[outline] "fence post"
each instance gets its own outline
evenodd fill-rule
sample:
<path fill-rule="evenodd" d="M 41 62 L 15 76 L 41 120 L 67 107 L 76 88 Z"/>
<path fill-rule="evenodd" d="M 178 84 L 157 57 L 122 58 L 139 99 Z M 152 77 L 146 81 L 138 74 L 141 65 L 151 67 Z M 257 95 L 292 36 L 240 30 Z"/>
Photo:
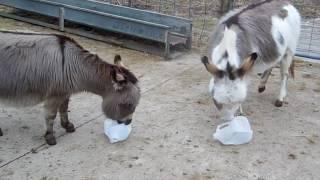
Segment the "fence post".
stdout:
<path fill-rule="evenodd" d="M 159 0 L 159 7 L 158 11 L 160 14 L 162 5 L 162 0 Z"/>
<path fill-rule="evenodd" d="M 63 7 L 60 7 L 59 10 L 59 29 L 60 31 L 64 31 L 64 23 L 65 11 Z"/>
<path fill-rule="evenodd" d="M 222 16 L 227 12 L 233 8 L 234 0 L 220 0 L 220 6 L 221 4 L 220 11 L 220 16 Z"/>
<path fill-rule="evenodd" d="M 189 0 L 189 4 L 188 9 L 189 7 L 188 11 L 189 9 L 188 14 L 188 18 L 191 18 L 191 12 L 192 4 L 192 0 Z"/>
<path fill-rule="evenodd" d="M 176 13 L 176 0 L 173 0 L 173 14 L 175 17 Z"/>

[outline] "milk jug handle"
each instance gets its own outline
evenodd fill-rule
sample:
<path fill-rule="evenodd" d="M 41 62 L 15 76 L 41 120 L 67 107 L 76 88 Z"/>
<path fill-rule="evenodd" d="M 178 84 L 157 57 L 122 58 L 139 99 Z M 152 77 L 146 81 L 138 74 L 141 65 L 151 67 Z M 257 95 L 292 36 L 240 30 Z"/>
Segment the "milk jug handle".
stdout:
<path fill-rule="evenodd" d="M 224 128 L 225 127 L 229 126 L 230 122 L 225 122 L 225 123 L 218 125 L 217 128 L 216 132 L 217 132 Z"/>

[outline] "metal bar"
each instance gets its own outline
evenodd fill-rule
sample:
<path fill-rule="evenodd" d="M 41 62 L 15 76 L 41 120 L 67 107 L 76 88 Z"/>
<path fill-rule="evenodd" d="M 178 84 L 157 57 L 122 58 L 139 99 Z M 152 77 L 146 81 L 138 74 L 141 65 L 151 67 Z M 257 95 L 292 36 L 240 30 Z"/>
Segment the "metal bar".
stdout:
<path fill-rule="evenodd" d="M 63 7 L 59 8 L 59 29 L 60 31 L 64 31 L 64 20 L 65 12 Z"/>
<path fill-rule="evenodd" d="M 168 26 L 160 24 L 150 22 L 137 19 L 135 19 L 127 17 L 116 15 L 108 13 L 97 11 L 89 9 L 82 8 L 70 5 L 58 3 L 56 3 L 44 0 L 36 0 L 40 2 L 45 2 L 45 3 L 59 6 L 59 5 L 64 7 L 72 9 L 77 10 L 84 12 L 90 12 L 90 13 L 104 16 L 109 17 L 131 21 L 142 24 L 156 26 L 164 28 L 169 28 Z"/>
<path fill-rule="evenodd" d="M 133 13 L 134 16 L 134 12 L 138 12 L 143 13 L 138 15 L 149 15 L 146 17 L 149 17 L 155 15 L 156 15 L 155 18 L 164 17 L 172 18 L 178 20 L 189 22 L 191 22 L 191 20 L 186 18 L 181 17 L 173 16 L 168 15 L 150 11 L 146 10 L 144 10 L 128 7 L 111 4 L 105 2 L 97 1 L 89 1 L 87 0 L 83 1 L 80 3 L 79 4 L 79 0 L 75 0 L 71 1 L 71 0 L 66 1 L 64 0 L 60 0 L 61 2 L 62 3 L 56 2 L 54 2 L 46 0 L 28 0 L 30 1 L 47 3 L 48 4 L 52 4 L 60 6 L 72 6 L 67 4 L 68 3 L 74 2 L 78 2 L 76 5 L 89 5 L 93 6 L 94 5 L 96 9 L 103 12 L 101 8 L 99 7 L 104 7 L 102 8 L 108 7 L 113 10 L 116 10 L 112 13 L 115 13 L 115 11 L 119 11 L 121 8 L 125 12 Z M 0 0 L 0 4 L 2 3 Z"/>
<path fill-rule="evenodd" d="M 11 14 L 0 12 L 0 16 L 7 18 L 9 18 L 25 22 L 36 25 L 47 27 L 52 29 L 59 30 L 59 27 L 56 25 L 43 22 L 36 20 L 34 20 L 32 19 L 19 16 L 18 16 Z"/>
<path fill-rule="evenodd" d="M 320 28 L 320 24 L 319 26 L 310 24 L 302 24 L 301 27 L 307 27 L 312 28 L 310 27 Z"/>
<path fill-rule="evenodd" d="M 160 13 L 161 12 L 162 0 L 159 0 L 159 5 L 158 12 Z"/>
<path fill-rule="evenodd" d="M 229 11 L 233 9 L 234 7 L 234 0 L 229 0 L 229 2 L 228 7 Z"/>
<path fill-rule="evenodd" d="M 319 51 L 309 50 L 304 49 L 300 49 L 295 51 L 298 53 L 311 54 L 315 54 L 319 53 Z M 320 55 L 319 56 L 320 58 Z"/>
<path fill-rule="evenodd" d="M 311 40 L 313 37 L 313 32 L 314 28 L 313 27 L 310 35 L 311 35 L 311 36 L 309 40 L 309 43 L 308 50 L 310 50 L 311 44 Z M 313 19 L 313 23 L 314 25 L 314 21 Z"/>
<path fill-rule="evenodd" d="M 65 18 L 69 18 L 67 20 L 74 22 L 104 29 L 109 31 L 118 32 L 143 38 L 153 40 L 159 42 L 164 42 L 165 31 L 169 29 L 169 26 L 134 19 L 125 17 L 115 18 L 120 16 L 95 11 L 82 8 L 75 8 L 72 6 L 68 6 L 66 12 Z M 58 17 L 59 12 L 59 8 L 55 6 L 43 6 L 43 4 L 35 3 L 37 4 L 30 4 L 34 6 L 29 6 L 31 12 L 35 12 L 49 16 Z M 80 15 L 78 9 L 82 10 Z"/>
<path fill-rule="evenodd" d="M 148 0 L 145 0 L 145 5 L 147 8 L 148 4 Z"/>
<path fill-rule="evenodd" d="M 47 27 L 73 33 L 72 30 L 64 27 L 64 20 L 78 23 L 93 27 L 97 27 L 106 30 L 130 35 L 163 43 L 165 43 L 165 56 L 169 58 L 170 52 L 170 35 L 187 38 L 179 43 L 186 43 L 187 47 L 191 49 L 192 39 L 192 21 L 188 19 L 171 16 L 152 12 L 114 5 L 104 2 L 100 2 L 88 0 L 70 0 L 66 1 L 62 0 L 1 0 L 0 3 L 9 6 L 28 11 L 33 12 L 52 17 L 59 18 L 59 26 L 33 20 L 28 18 L 28 20 L 19 18 L 20 20 Z M 189 16 L 191 16 L 192 0 L 189 0 Z M 160 0 L 159 3 L 159 10 L 160 12 L 164 1 Z M 172 45 L 178 41 L 171 41 Z M 174 6 L 176 6 L 176 0 L 174 0 Z M 84 36 L 89 37 L 88 33 Z M 132 6 L 133 0 L 130 0 Z M 173 12 L 176 13 L 176 8 Z"/>
<path fill-rule="evenodd" d="M 173 15 L 176 15 L 176 0 L 173 0 Z"/>
<path fill-rule="evenodd" d="M 189 36 L 189 34 L 183 34 L 174 32 L 170 32 L 170 34 L 176 36 L 186 38 L 190 37 Z"/>
<path fill-rule="evenodd" d="M 63 4 L 73 4 L 79 6 L 79 5 L 86 6 L 87 6 L 87 8 L 93 7 L 98 10 L 103 12 L 105 10 L 111 11 L 115 14 L 121 10 L 130 14 L 132 12 L 133 12 L 138 15 L 141 16 L 140 18 L 155 18 L 152 20 L 156 20 L 160 18 L 163 20 L 163 18 L 167 18 L 184 21 L 189 22 L 192 20 L 181 17 L 173 16 L 172 16 L 155 12 L 152 11 L 139 9 L 111 4 L 104 2 L 99 1 L 95 1 L 81 0 L 83 1 L 75 0 L 67 0 L 69 1 L 61 0 L 55 0 L 55 2 L 53 2 L 49 1 L 51 3 L 54 3 L 58 5 L 62 3 Z M 30 0 L 30 1 L 49 2 L 47 1 L 49 0 Z M 146 17 L 143 17 L 140 15 L 146 15 Z"/>
<path fill-rule="evenodd" d="M 124 6 L 112 5 L 108 3 L 104 2 L 94 3 L 97 1 L 93 1 L 81 0 L 83 1 L 75 0 L 70 0 L 66 1 L 62 0 L 54 0 L 54 2 L 46 0 L 2 0 L 0 3 L 6 5 L 10 6 L 10 5 L 14 7 L 22 4 L 23 6 L 19 8 L 26 10 L 27 7 L 32 9 L 37 8 L 39 13 L 44 13 L 48 14 L 43 8 L 39 10 L 39 5 L 43 6 L 49 4 L 61 7 L 72 8 L 76 11 L 77 10 L 82 11 L 82 9 L 94 10 L 87 13 L 93 13 L 98 12 L 106 14 L 98 14 L 104 16 L 110 15 L 109 17 L 115 18 L 122 17 L 127 17 L 131 20 L 137 20 L 141 22 L 152 22 L 150 23 L 165 25 L 170 27 L 172 31 L 180 33 L 190 33 L 189 24 L 193 22 L 190 19 L 180 18 L 173 16 L 165 15 L 154 12 L 125 7 Z M 96 18 L 93 18 L 93 20 L 88 21 L 93 24 Z M 67 15 L 66 20 L 70 17 Z M 49 9 L 49 11 L 53 11 Z"/>
<path fill-rule="evenodd" d="M 165 44 L 164 57 L 167 59 L 169 59 L 170 51 L 169 34 L 169 32 L 168 30 L 165 34 Z"/>
<path fill-rule="evenodd" d="M 310 55 L 306 53 L 299 52 L 298 51 L 295 55 L 299 57 L 303 57 L 307 58 L 312 59 L 320 60 L 320 55 L 318 56 L 314 55 Z"/>
<path fill-rule="evenodd" d="M 189 0 L 189 7 L 188 5 L 189 9 L 188 14 L 188 18 L 191 18 L 191 12 L 192 4 L 192 0 Z"/>
<path fill-rule="evenodd" d="M 188 49 L 191 49 L 192 47 L 192 24 L 190 24 L 191 34 L 190 32 L 188 39 L 187 37 L 187 41 L 186 44 Z"/>
<path fill-rule="evenodd" d="M 162 53 L 160 53 L 158 48 L 148 45 L 132 42 L 134 41 L 122 42 L 115 40 L 113 40 L 104 36 L 98 35 L 96 35 L 78 30 L 67 28 L 66 27 L 64 32 L 65 32 L 69 33 L 88 38 L 108 43 L 116 45 L 122 47 L 139 51 L 144 52 L 151 53 L 162 57 L 165 55 Z M 59 26 L 52 24 L 47 23 L 32 19 L 18 16 L 10 14 L 0 12 L 0 16 L 17 20 L 41 26 L 50 28 L 55 30 L 59 30 Z M 171 51 L 167 52 L 170 53 L 170 52 Z M 166 58 L 168 57 L 163 57 Z"/>

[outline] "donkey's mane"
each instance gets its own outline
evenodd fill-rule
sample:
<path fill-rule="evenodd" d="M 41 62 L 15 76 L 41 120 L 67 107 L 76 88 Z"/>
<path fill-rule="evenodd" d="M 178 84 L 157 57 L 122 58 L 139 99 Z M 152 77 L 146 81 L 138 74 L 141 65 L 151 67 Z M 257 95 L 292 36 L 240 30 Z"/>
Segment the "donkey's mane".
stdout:
<path fill-rule="evenodd" d="M 125 76 L 127 80 L 134 84 L 135 84 L 139 81 L 138 80 L 134 74 L 129 70 L 123 67 L 120 67 L 116 65 L 112 64 L 109 63 L 105 61 L 96 54 L 94 54 L 84 48 L 78 43 L 73 39 L 69 37 L 62 35 L 55 34 L 56 37 L 60 39 L 59 41 L 60 43 L 64 43 L 68 41 L 74 44 L 79 48 L 80 48 L 82 52 L 81 52 L 85 58 L 84 59 L 91 64 L 97 66 L 97 73 L 101 75 L 101 76 L 105 76 L 108 74 L 105 74 L 111 71 L 107 71 L 104 69 L 114 69 L 121 73 Z M 62 45 L 61 48 L 63 48 L 63 44 L 60 45 Z"/>
<path fill-rule="evenodd" d="M 85 57 L 84 59 L 90 63 L 97 66 L 97 70 L 100 75 L 105 76 L 107 72 L 104 70 L 107 68 L 115 69 L 119 72 L 123 73 L 127 80 L 134 84 L 135 84 L 139 81 L 138 80 L 134 74 L 129 70 L 123 67 L 120 67 L 116 65 L 111 64 L 105 61 L 97 55 L 92 53 L 84 48 L 78 43 L 73 39 L 69 37 L 62 35 L 58 34 L 54 34 L 59 40 L 60 38 L 59 42 L 62 43 L 61 45 L 66 42 L 68 41 L 74 43 L 77 47 L 81 49 L 83 54 Z M 61 46 L 62 48 L 64 47 L 62 46 Z"/>
<path fill-rule="evenodd" d="M 100 58 L 98 55 L 94 54 L 87 50 L 76 41 L 72 38 L 64 35 L 52 33 L 45 33 L 25 32 L 21 32 L 11 31 L 1 30 L 0 32 L 3 33 L 7 33 L 23 35 L 42 35 L 47 36 L 56 37 L 59 44 L 62 55 L 62 66 L 64 69 L 65 61 L 65 47 L 67 42 L 72 44 L 79 48 L 80 52 L 84 58 L 82 60 L 86 61 L 96 67 L 97 72 L 100 76 L 104 77 L 109 76 L 112 69 L 117 70 L 115 71 L 120 72 L 124 75 L 127 80 L 134 84 L 135 84 L 139 81 L 138 80 L 134 74 L 129 70 L 123 67 L 122 67 L 115 65 L 109 63 Z"/>
<path fill-rule="evenodd" d="M 134 74 L 129 70 L 123 67 L 121 67 L 117 65 L 111 64 L 105 61 L 98 56 L 98 55 L 91 53 L 88 51 L 84 49 L 81 49 L 84 51 L 82 51 L 85 61 L 86 61 L 96 67 L 97 67 L 97 73 L 101 76 L 107 76 L 106 72 L 107 73 L 112 73 L 112 71 L 116 71 L 121 73 L 125 76 L 126 80 L 130 81 L 132 84 L 136 84 L 138 81 L 138 80 Z M 107 72 L 106 69 L 109 69 Z"/>
<path fill-rule="evenodd" d="M 239 16 L 243 13 L 249 10 L 253 9 L 266 3 L 268 3 L 274 0 L 266 0 L 264 1 L 263 1 L 256 3 L 251 4 L 240 11 L 229 18 L 224 22 L 228 28 L 234 24 L 239 25 L 240 27 L 239 20 Z"/>
<path fill-rule="evenodd" d="M 123 67 L 120 67 L 116 65 L 112 64 L 109 63 L 105 61 L 96 54 L 94 54 L 84 48 L 78 43 L 73 39 L 64 35 L 54 34 L 59 40 L 62 50 L 63 50 L 64 46 L 64 43 L 68 41 L 74 44 L 79 48 L 80 48 L 82 52 L 81 52 L 84 56 L 85 57 L 84 59 L 89 62 L 89 63 L 94 65 L 97 66 L 97 73 L 101 75 L 101 76 L 105 76 L 108 74 L 105 74 L 111 71 L 106 71 L 106 69 L 114 69 L 119 72 L 120 72 L 124 75 L 127 80 L 134 84 L 135 84 L 139 81 L 138 80 L 134 74 L 129 70 Z"/>

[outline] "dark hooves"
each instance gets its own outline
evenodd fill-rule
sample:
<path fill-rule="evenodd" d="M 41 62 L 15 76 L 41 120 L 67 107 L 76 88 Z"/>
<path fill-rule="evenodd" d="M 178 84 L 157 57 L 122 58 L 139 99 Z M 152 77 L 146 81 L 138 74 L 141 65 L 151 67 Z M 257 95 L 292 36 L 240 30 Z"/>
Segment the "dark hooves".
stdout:
<path fill-rule="evenodd" d="M 69 122 L 70 123 L 65 124 L 61 124 L 64 129 L 65 127 L 66 132 L 70 133 L 75 132 L 75 129 L 73 124 Z"/>
<path fill-rule="evenodd" d="M 276 99 L 275 106 L 278 107 L 282 107 L 283 105 L 283 101 L 277 100 Z"/>
<path fill-rule="evenodd" d="M 71 123 L 69 123 L 65 129 L 66 129 L 66 132 L 70 133 L 75 132 L 75 129 L 73 124 Z"/>
<path fill-rule="evenodd" d="M 44 135 L 46 141 L 48 145 L 56 145 L 57 144 L 56 139 L 52 133 L 51 134 L 47 133 L 46 133 L 45 137 Z"/>
<path fill-rule="evenodd" d="M 259 87 L 258 90 L 259 93 L 261 93 L 265 91 L 266 87 L 264 85 L 263 87 Z"/>
<path fill-rule="evenodd" d="M 3 133 L 0 127 L 0 136 L 3 136 Z"/>

